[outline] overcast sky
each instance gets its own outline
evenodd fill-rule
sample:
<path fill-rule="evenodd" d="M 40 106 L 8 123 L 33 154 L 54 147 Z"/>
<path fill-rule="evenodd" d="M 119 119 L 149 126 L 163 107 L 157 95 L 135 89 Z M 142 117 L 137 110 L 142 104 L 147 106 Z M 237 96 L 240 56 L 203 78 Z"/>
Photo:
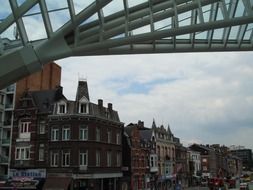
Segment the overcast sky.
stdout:
<path fill-rule="evenodd" d="M 158 126 L 163 124 L 167 128 L 168 124 L 175 136 L 179 137 L 186 147 L 189 143 L 197 143 L 210 144 L 217 143 L 227 145 L 241 145 L 253 149 L 252 139 L 253 131 L 253 52 L 228 52 L 226 53 L 197 53 L 142 55 L 108 56 L 86 57 L 74 57 L 56 61 L 62 68 L 62 84 L 65 96 L 70 99 L 74 99 L 79 78 L 87 78 L 91 101 L 96 103 L 98 99 L 103 99 L 105 105 L 112 102 L 114 109 L 118 111 L 121 121 L 126 124 L 140 120 L 144 121 L 146 127 L 150 127 L 154 118 Z M 34 40 L 47 37 L 41 14 L 23 18 L 29 40 Z M 67 21 L 70 17 L 67 9 L 50 13 L 50 17 L 54 31 Z M 114 1 L 103 9 L 105 16 L 123 8 L 123 1 Z M 65 8 L 67 4 L 67 0 L 45 0 L 49 10 Z M 4 19 L 11 11 L 8 1 L 3 0 L 0 9 L 0 19 Z M 95 0 L 74 0 L 75 10 L 78 12 Z M 0 37 L 13 39 L 14 24 Z M 130 7 L 146 0 L 129 0 Z M 29 13 L 38 12 L 40 6 L 36 5 Z M 18 0 L 20 5 L 25 0 Z M 246 36 L 252 34 L 250 29 L 247 34 Z M 97 19 L 93 17 L 89 20 Z"/>
<path fill-rule="evenodd" d="M 74 99 L 79 77 L 87 78 L 90 96 L 91 101 L 96 103 L 99 98 L 104 99 L 104 104 L 113 103 L 114 109 L 118 111 L 121 121 L 126 124 L 140 120 L 144 121 L 146 127 L 150 127 L 154 118 L 157 125 L 163 124 L 166 128 L 169 124 L 171 129 L 175 136 L 179 137 L 186 146 L 192 142 L 207 144 L 217 143 L 227 145 L 242 145 L 248 148 L 253 148 L 252 142 L 253 128 L 253 119 L 252 115 L 253 111 L 253 53 L 247 52 L 232 52 L 228 53 L 197 53 L 167 54 L 143 55 L 107 56 L 87 57 L 77 57 L 65 59 L 56 62 L 62 66 L 62 83 L 66 97 L 70 99 Z"/>

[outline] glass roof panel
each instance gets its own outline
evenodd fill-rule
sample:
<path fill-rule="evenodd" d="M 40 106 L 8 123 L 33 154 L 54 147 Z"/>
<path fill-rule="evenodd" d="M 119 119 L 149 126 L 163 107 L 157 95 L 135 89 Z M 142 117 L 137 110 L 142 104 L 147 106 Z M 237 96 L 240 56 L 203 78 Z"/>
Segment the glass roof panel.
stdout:
<path fill-rule="evenodd" d="M 112 2 L 108 4 L 108 5 L 103 8 L 104 17 L 105 16 L 107 16 L 122 10 L 124 10 L 124 6 L 123 1 L 112 1 Z"/>
<path fill-rule="evenodd" d="M 206 39 L 207 37 L 207 31 L 203 31 L 205 32 L 200 32 L 195 34 L 195 38 L 198 39 Z"/>
<path fill-rule="evenodd" d="M 95 0 L 73 0 L 75 10 L 75 14 L 77 14 L 87 7 L 91 4 L 95 2 Z"/>
<path fill-rule="evenodd" d="M 130 8 L 131 7 L 138 5 L 139 4 L 141 4 L 149 1 L 147 0 L 128 0 L 128 4 Z"/>
<path fill-rule="evenodd" d="M 239 26 L 233 26 L 232 28 L 231 26 L 230 36 L 229 34 L 229 39 L 237 39 L 238 32 L 239 30 Z"/>
<path fill-rule="evenodd" d="M 220 29 L 215 29 L 213 35 L 213 39 L 222 39 L 223 35 L 223 33 L 224 29 L 222 28 Z"/>
<path fill-rule="evenodd" d="M 67 0 L 46 0 L 46 3 L 48 11 L 53 10 L 60 9 L 68 7 Z"/>
<path fill-rule="evenodd" d="M 9 27 L 2 33 L 1 34 L 1 38 L 7 38 L 11 40 L 15 40 L 15 34 L 16 28 L 16 24 L 15 23 L 13 24 Z"/>
<path fill-rule="evenodd" d="M 243 39 L 245 40 L 249 40 L 252 34 L 253 30 L 253 23 L 251 24 L 249 24 L 246 31 Z"/>
<path fill-rule="evenodd" d="M 49 14 L 50 19 L 53 30 L 54 31 L 58 30 L 61 27 L 67 22 L 71 19 L 70 18 L 69 10 L 65 9 L 66 10 L 63 10 L 51 12 Z"/>
<path fill-rule="evenodd" d="M 40 13 L 41 13 L 41 11 L 39 5 L 40 4 L 37 4 L 33 6 L 25 15 L 33 14 Z"/>
<path fill-rule="evenodd" d="M 136 35 L 146 33 L 152 31 L 150 29 L 150 25 L 147 25 L 136 29 L 132 31 L 133 35 Z"/>
<path fill-rule="evenodd" d="M 221 8 L 219 6 L 217 15 L 216 20 L 223 20 L 224 18 L 223 14 L 222 13 Z"/>
<path fill-rule="evenodd" d="M 183 34 L 185 35 L 180 35 L 176 36 L 176 39 L 190 39 L 190 34 Z"/>
<path fill-rule="evenodd" d="M 0 12 L 0 21 L 4 19 L 12 13 L 11 7 L 10 6 L 9 1 L 3 0 L 5 1 L 1 1 Z"/>
<path fill-rule="evenodd" d="M 37 15 L 23 17 L 23 20 L 25 27 L 28 38 L 29 41 L 33 41 L 46 38 L 47 37 L 43 21 L 42 16 L 41 14 L 35 14 Z M 36 28 L 36 30 L 33 29 Z"/>
<path fill-rule="evenodd" d="M 244 5 L 242 1 L 243 0 L 239 0 L 241 1 L 238 1 L 238 5 L 236 10 L 235 17 L 239 17 L 243 16 L 244 10 L 245 10 Z"/>
<path fill-rule="evenodd" d="M 161 30 L 170 29 L 171 27 L 171 18 L 166 18 L 168 19 L 164 19 L 160 21 L 154 23 L 154 26 L 155 30 Z"/>
<path fill-rule="evenodd" d="M 191 24 L 191 11 L 189 11 L 178 15 L 179 25 L 180 26 L 186 26 Z"/>
<path fill-rule="evenodd" d="M 18 6 L 22 5 L 26 0 L 17 0 L 17 2 Z"/>

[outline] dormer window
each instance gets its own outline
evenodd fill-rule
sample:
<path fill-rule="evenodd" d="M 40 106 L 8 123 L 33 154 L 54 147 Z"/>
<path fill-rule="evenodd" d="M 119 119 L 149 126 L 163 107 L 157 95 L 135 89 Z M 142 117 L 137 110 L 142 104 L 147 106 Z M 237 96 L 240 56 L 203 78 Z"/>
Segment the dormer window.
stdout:
<path fill-rule="evenodd" d="M 61 102 L 61 103 L 58 104 L 57 113 L 60 114 L 65 114 L 66 112 L 66 103 Z"/>
<path fill-rule="evenodd" d="M 88 113 L 88 103 L 80 103 L 79 106 L 79 113 Z"/>
<path fill-rule="evenodd" d="M 59 113 L 65 113 L 65 105 L 59 105 Z"/>

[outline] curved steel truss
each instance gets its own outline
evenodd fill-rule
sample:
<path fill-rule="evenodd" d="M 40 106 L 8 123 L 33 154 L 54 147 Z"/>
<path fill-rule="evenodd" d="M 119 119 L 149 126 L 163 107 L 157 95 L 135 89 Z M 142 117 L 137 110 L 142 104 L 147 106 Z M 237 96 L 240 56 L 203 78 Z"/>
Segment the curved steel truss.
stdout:
<path fill-rule="evenodd" d="M 87 0 L 83 1 L 77 0 L 9 0 L 0 10 L 0 88 L 42 68 L 42 66 L 50 61 L 72 56 L 106 55 L 121 54 L 162 53 L 177 52 L 199 52 L 222 51 L 253 51 L 253 0 L 137 0 Z"/>

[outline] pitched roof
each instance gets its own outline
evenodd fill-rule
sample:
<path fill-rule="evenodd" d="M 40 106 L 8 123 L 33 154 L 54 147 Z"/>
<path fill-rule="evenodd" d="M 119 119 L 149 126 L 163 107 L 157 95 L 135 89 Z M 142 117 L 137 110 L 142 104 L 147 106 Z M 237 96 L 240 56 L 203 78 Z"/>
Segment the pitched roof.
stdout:
<path fill-rule="evenodd" d="M 57 96 L 57 90 L 59 89 L 53 89 L 55 90 L 50 90 L 36 91 L 32 91 L 30 92 L 35 102 L 40 113 L 45 113 L 52 112 L 53 108 L 53 105 L 56 100 Z"/>

